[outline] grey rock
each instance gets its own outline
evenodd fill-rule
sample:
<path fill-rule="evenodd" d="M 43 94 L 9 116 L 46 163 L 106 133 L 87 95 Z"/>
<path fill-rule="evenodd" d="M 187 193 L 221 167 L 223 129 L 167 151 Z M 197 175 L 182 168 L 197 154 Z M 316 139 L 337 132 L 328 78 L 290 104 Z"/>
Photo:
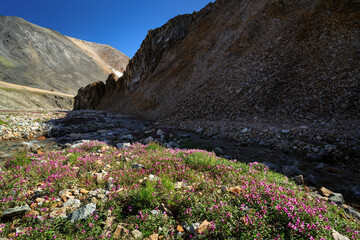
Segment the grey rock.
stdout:
<path fill-rule="evenodd" d="M 177 234 L 176 234 L 178 238 L 184 238 L 185 234 L 184 232 L 177 232 Z M 0 240 L 1 240 L 1 239 L 0 238 Z"/>
<path fill-rule="evenodd" d="M 285 129 L 280 132 L 284 134 L 289 134 L 290 132 L 290 130 L 289 129 Z"/>
<path fill-rule="evenodd" d="M 338 232 L 336 230 L 332 229 L 332 235 L 334 240 L 351 240 L 347 237 L 342 235 Z"/>
<path fill-rule="evenodd" d="M 133 140 L 134 139 L 133 135 L 129 134 L 121 136 L 121 139 Z"/>
<path fill-rule="evenodd" d="M 71 207 L 78 208 L 82 205 L 81 204 L 80 200 L 76 199 L 68 199 L 63 205 L 63 207 Z"/>
<path fill-rule="evenodd" d="M 85 219 L 90 216 L 94 211 L 95 213 L 96 208 L 96 204 L 94 203 L 90 203 L 78 209 L 69 215 L 67 219 L 73 223 L 77 222 L 78 220 Z"/>
<path fill-rule="evenodd" d="M 359 220 L 360 220 L 360 213 L 355 210 L 354 208 L 350 207 L 344 210 L 353 217 Z"/>
<path fill-rule="evenodd" d="M 345 202 L 343 197 L 341 193 L 331 193 L 329 196 L 329 201 L 333 202 L 339 205 L 344 203 Z"/>
<path fill-rule="evenodd" d="M 138 230 L 136 229 L 131 232 L 132 236 L 136 239 L 142 239 L 142 235 L 143 236 L 141 232 Z"/>
<path fill-rule="evenodd" d="M 304 185 L 304 179 L 303 175 L 299 175 L 292 178 L 292 180 L 296 182 L 296 184 L 300 185 Z"/>
<path fill-rule="evenodd" d="M 164 136 L 165 134 L 165 132 L 163 130 L 159 129 L 157 131 L 157 135 L 160 136 Z"/>
<path fill-rule="evenodd" d="M 204 132 L 204 129 L 202 128 L 200 128 L 196 130 L 196 133 L 200 134 Z"/>
<path fill-rule="evenodd" d="M 24 232 L 25 228 L 23 227 L 17 227 L 15 230 L 16 233 L 19 234 L 23 232 Z"/>
<path fill-rule="evenodd" d="M 218 154 L 223 154 L 223 150 L 219 147 L 217 147 L 213 150 Z"/>
<path fill-rule="evenodd" d="M 153 139 L 151 136 L 147 138 L 143 141 L 146 143 L 147 144 L 154 141 L 154 137 Z"/>
<path fill-rule="evenodd" d="M 169 216 L 173 216 L 173 213 L 164 205 L 166 204 L 161 203 L 159 207 L 159 209 L 163 212 L 164 212 Z"/>
<path fill-rule="evenodd" d="M 20 216 L 24 215 L 28 212 L 32 210 L 31 209 L 28 205 L 24 205 L 24 206 L 12 208 L 6 209 L 3 213 L 3 217 L 9 217 Z"/>
<path fill-rule="evenodd" d="M 280 169 L 279 165 L 267 162 L 263 162 L 263 164 L 267 166 L 272 170 L 274 170 L 279 171 Z"/>
<path fill-rule="evenodd" d="M 329 145 L 325 145 L 325 149 L 329 151 L 331 151 L 336 150 L 337 146 L 335 145 L 327 144 Z"/>
<path fill-rule="evenodd" d="M 322 156 L 327 156 L 329 153 L 330 152 L 326 149 L 322 149 L 321 151 L 320 149 L 319 155 Z"/>
<path fill-rule="evenodd" d="M 313 160 L 317 161 L 321 160 L 321 158 L 320 154 L 316 153 L 309 153 L 308 152 L 307 157 L 309 160 Z"/>
<path fill-rule="evenodd" d="M 120 149 L 127 148 L 131 146 L 131 144 L 127 142 L 123 142 L 125 143 L 117 143 L 117 145 L 116 145 L 118 149 Z"/>
<path fill-rule="evenodd" d="M 88 196 L 90 198 L 94 197 L 99 198 L 97 197 L 101 194 L 106 194 L 106 191 L 102 189 L 97 189 L 89 191 Z"/>
<path fill-rule="evenodd" d="M 241 132 L 241 133 L 245 133 L 249 131 L 249 129 L 248 128 L 244 128 Z"/>
<path fill-rule="evenodd" d="M 316 167 L 315 165 L 315 170 L 323 170 L 324 169 L 326 165 L 323 163 L 319 163 Z"/>
<path fill-rule="evenodd" d="M 300 170 L 295 166 L 283 166 L 282 169 L 283 173 L 287 175 L 288 176 L 296 176 L 294 175 L 300 174 L 298 175 L 302 174 L 302 171 Z"/>
<path fill-rule="evenodd" d="M 82 138 L 82 134 L 78 133 L 72 133 L 68 136 L 73 139 L 78 139 Z"/>
<path fill-rule="evenodd" d="M 227 192 L 227 190 L 228 190 L 226 186 L 221 186 L 221 188 L 220 188 L 222 192 Z"/>
<path fill-rule="evenodd" d="M 64 194 L 68 193 L 70 191 L 67 189 L 65 190 L 61 190 L 58 195 L 60 197 Z"/>
<path fill-rule="evenodd" d="M 180 136 L 178 137 L 183 138 L 190 138 L 191 136 L 191 134 L 183 133 L 178 135 Z"/>
<path fill-rule="evenodd" d="M 321 195 L 317 192 L 310 192 L 309 195 L 313 198 L 315 199 L 320 198 L 323 196 Z"/>
<path fill-rule="evenodd" d="M 141 164 L 135 163 L 136 164 L 132 164 L 132 168 L 139 169 L 145 169 L 145 166 Z"/>
<path fill-rule="evenodd" d="M 190 225 L 187 229 L 188 231 L 194 234 L 196 234 L 196 230 L 201 224 L 197 222 L 198 223 L 194 223 Z"/>
<path fill-rule="evenodd" d="M 240 208 L 241 210 L 246 212 L 251 210 L 252 209 L 247 206 L 242 207 L 242 205 Z"/>
<path fill-rule="evenodd" d="M 175 189 L 181 189 L 184 184 L 183 182 L 176 182 L 174 186 Z"/>
<path fill-rule="evenodd" d="M 149 175 L 149 180 L 152 181 L 156 181 L 160 179 L 156 176 L 152 174 Z"/>
<path fill-rule="evenodd" d="M 160 213 L 160 211 L 158 210 L 152 210 L 151 213 L 153 215 L 159 215 Z"/>

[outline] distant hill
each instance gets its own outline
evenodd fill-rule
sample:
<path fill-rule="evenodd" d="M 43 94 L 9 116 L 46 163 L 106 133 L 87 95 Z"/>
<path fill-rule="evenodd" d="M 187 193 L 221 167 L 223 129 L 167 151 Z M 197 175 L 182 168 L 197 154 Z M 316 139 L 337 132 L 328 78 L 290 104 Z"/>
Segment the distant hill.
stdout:
<path fill-rule="evenodd" d="M 53 91 L 74 95 L 80 87 L 99 80 L 105 79 L 112 72 L 116 73 L 120 76 L 128 63 L 129 58 L 115 49 L 106 45 L 88 42 L 64 36 L 57 32 L 50 29 L 44 28 L 28 22 L 23 19 L 16 17 L 0 16 L 0 81 Z"/>

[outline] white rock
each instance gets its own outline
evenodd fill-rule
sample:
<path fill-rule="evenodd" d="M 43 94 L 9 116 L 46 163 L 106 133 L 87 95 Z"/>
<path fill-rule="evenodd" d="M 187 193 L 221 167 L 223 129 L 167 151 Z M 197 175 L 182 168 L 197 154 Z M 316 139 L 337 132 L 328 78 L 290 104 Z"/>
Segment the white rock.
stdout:
<path fill-rule="evenodd" d="M 241 133 L 245 133 L 249 131 L 249 129 L 248 128 L 244 128 L 241 132 Z"/>
<path fill-rule="evenodd" d="M 334 240 L 351 240 L 347 237 L 342 235 L 338 232 L 336 230 L 332 229 L 332 235 Z"/>
<path fill-rule="evenodd" d="M 165 132 L 163 130 L 159 129 L 157 131 L 157 135 L 160 136 L 164 136 L 165 134 Z"/>
<path fill-rule="evenodd" d="M 131 145 L 132 144 L 126 142 L 124 143 L 119 143 L 116 145 L 118 149 L 121 149 L 130 147 Z"/>

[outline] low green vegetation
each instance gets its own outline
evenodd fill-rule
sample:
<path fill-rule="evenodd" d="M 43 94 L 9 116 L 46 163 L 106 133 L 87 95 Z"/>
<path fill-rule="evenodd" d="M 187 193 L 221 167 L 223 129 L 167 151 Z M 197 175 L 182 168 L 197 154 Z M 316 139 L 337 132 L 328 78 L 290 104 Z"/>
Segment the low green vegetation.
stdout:
<path fill-rule="evenodd" d="M 0 125 L 8 125 L 9 123 L 4 121 L 0 119 Z"/>
<path fill-rule="evenodd" d="M 12 62 L 8 59 L 5 57 L 1 55 L 0 56 L 0 64 L 4 65 L 6 67 L 13 67 L 15 66 L 13 62 Z"/>
<path fill-rule="evenodd" d="M 11 208 L 28 204 L 32 210 L 24 215 L 0 220 L 0 236 L 15 239 L 129 239 L 134 230 L 140 231 L 144 239 L 157 234 L 166 239 L 332 239 L 332 229 L 352 239 L 360 239 L 358 231 L 360 225 L 344 217 L 343 210 L 334 205 L 318 199 L 313 199 L 298 186 L 281 174 L 271 171 L 265 166 L 256 162 L 249 164 L 219 158 L 213 153 L 201 150 L 166 149 L 154 142 L 147 145 L 135 144 L 128 148 L 119 150 L 99 142 L 91 142 L 63 151 L 19 156 L 8 161 L 0 171 L 0 210 L 4 211 Z M 72 198 L 79 199 L 82 207 L 92 202 L 96 204 L 96 210 L 84 219 L 73 223 L 65 216 L 58 214 L 57 209 L 61 209 L 68 215 L 77 208 L 64 207 L 64 202 Z"/>

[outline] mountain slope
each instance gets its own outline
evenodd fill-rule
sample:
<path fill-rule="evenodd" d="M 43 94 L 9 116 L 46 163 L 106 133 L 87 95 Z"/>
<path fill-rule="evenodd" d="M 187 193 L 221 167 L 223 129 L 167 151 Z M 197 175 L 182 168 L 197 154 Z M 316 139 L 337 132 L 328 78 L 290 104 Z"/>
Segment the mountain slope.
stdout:
<path fill-rule="evenodd" d="M 114 72 L 119 78 L 125 70 L 127 64 L 130 58 L 108 45 L 100 44 L 95 43 L 77 39 L 70 37 L 66 37 L 69 39 L 100 65 L 105 71 L 110 73 Z"/>
<path fill-rule="evenodd" d="M 129 64 L 123 77 L 118 80 L 115 89 L 111 89 L 111 94 L 105 93 L 96 108 L 118 111 L 151 119 L 172 122 L 197 121 L 201 120 L 212 121 L 238 121 L 242 120 L 278 123 L 301 122 L 318 120 L 347 119 L 360 120 L 360 89 L 359 85 L 360 71 L 360 2 L 353 0 L 308 0 L 296 1 L 274 0 L 245 1 L 229 0 L 219 0 L 196 13 L 176 17 L 160 28 L 150 31 L 139 50 Z M 89 93 L 81 90 L 75 100 L 75 109 L 79 106 L 82 98 Z"/>
<path fill-rule="evenodd" d="M 98 51 L 97 58 L 91 56 L 91 54 L 86 53 L 66 37 L 55 31 L 37 26 L 17 17 L 0 16 L 0 80 L 5 82 L 49 90 L 54 89 L 62 93 L 74 94 L 79 87 L 104 78 L 111 72 L 111 68 L 124 68 L 129 60 L 114 49 L 106 49 L 105 56 L 113 56 L 121 55 L 119 62 L 113 65 L 109 63 L 110 67 L 104 68 L 96 59 L 103 57 Z M 91 46 L 97 49 L 103 49 L 103 45 L 91 43 Z M 110 52 L 117 52 L 113 54 Z"/>
<path fill-rule="evenodd" d="M 63 94 L 24 86 L 2 82 L 0 80 L 0 109 L 3 110 L 53 110 L 71 110 L 74 102 L 74 99 L 72 95 Z"/>

